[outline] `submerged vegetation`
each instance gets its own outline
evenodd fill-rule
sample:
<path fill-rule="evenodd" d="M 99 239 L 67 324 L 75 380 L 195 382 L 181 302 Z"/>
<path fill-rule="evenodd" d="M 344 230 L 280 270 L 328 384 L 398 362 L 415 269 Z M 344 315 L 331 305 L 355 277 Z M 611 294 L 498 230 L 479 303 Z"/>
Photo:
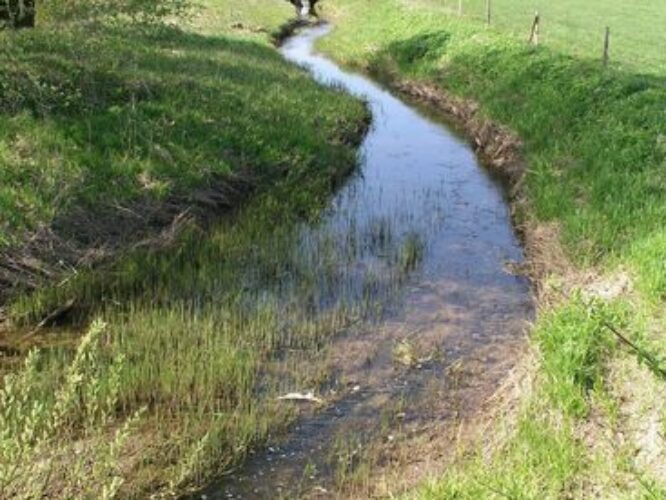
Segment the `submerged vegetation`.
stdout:
<path fill-rule="evenodd" d="M 372 237 L 361 230 L 340 243 L 326 227 L 312 232 L 302 223 L 283 221 L 276 228 L 271 219 L 261 220 L 269 209 L 274 216 L 279 205 L 290 211 L 292 206 L 267 195 L 246 208 L 236 221 L 219 225 L 208 237 L 194 231 L 168 254 L 158 252 L 131 256 L 102 282 L 84 277 L 57 293 L 91 302 L 85 318 L 98 316 L 109 322 L 95 350 L 90 349 L 96 378 L 90 382 L 85 372 L 79 382 L 84 395 L 81 410 L 113 400 L 110 413 L 104 413 L 105 425 L 100 441 L 132 414 L 141 412 L 132 422 L 129 441 L 141 447 L 140 462 L 125 464 L 134 448 L 117 449 L 119 461 L 114 464 L 119 478 L 128 481 L 125 493 L 149 490 L 176 490 L 218 475 L 245 457 L 251 449 L 279 431 L 293 416 L 289 407 L 276 402 L 276 396 L 304 387 L 317 388 L 326 376 L 313 360 L 323 358 L 328 337 L 379 316 L 382 307 L 404 277 L 401 254 L 385 245 L 376 246 L 371 253 L 387 260 L 387 267 L 373 276 L 371 288 L 359 279 L 353 265 L 365 247 L 350 240 Z M 32 365 L 19 375 L 40 382 L 23 396 L 28 407 L 44 403 L 48 409 L 51 394 L 58 394 L 58 386 L 67 386 L 68 366 L 77 365 L 70 347 L 53 347 L 42 353 L 38 373 Z M 96 426 L 81 429 L 75 420 L 69 433 L 78 438 Z M 59 432 L 46 444 L 53 445 L 63 438 Z M 80 486 L 95 491 L 95 482 Z M 99 446 L 81 453 L 99 452 Z M 46 488 L 63 486 L 46 482 Z M 95 461 L 96 454 L 85 459 Z"/>
<path fill-rule="evenodd" d="M 433 2 L 378 1 L 369 10 L 361 0 L 341 0 L 329 12 L 338 26 L 332 36 L 322 41 L 320 48 L 346 64 L 365 69 L 391 83 L 407 81 L 427 83 L 444 92 L 476 101 L 483 115 L 513 129 L 523 140 L 527 166 L 516 207 L 518 224 L 529 231 L 549 232 L 556 238 L 532 239 L 534 256 L 561 258 L 545 265 L 552 272 L 540 277 L 544 303 L 532 339 L 536 360 L 528 371 L 533 389 L 522 394 L 508 432 L 502 433 L 503 419 L 494 425 L 505 439 L 496 441 L 491 451 L 462 461 L 415 496 L 430 498 L 551 498 L 584 496 L 593 491 L 612 498 L 638 491 L 655 498 L 666 495 L 663 472 L 665 442 L 662 437 L 646 446 L 644 434 L 654 420 L 661 429 L 666 427 L 662 383 L 656 364 L 666 349 L 664 302 L 666 295 L 666 147 L 666 80 L 656 58 L 629 72 L 619 67 L 604 68 L 598 58 L 575 58 L 546 47 L 528 46 L 524 40 L 453 15 Z M 551 250 L 562 243 L 566 258 Z"/>

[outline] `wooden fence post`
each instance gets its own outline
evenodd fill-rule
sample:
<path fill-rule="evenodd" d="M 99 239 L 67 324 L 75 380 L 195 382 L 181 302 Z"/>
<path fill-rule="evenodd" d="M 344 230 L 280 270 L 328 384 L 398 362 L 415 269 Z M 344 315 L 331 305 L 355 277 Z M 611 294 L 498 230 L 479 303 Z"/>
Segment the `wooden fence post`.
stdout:
<path fill-rule="evenodd" d="M 610 39 L 610 28 L 606 26 L 605 34 L 604 43 L 603 62 L 604 66 L 607 66 L 609 62 Z"/>
<path fill-rule="evenodd" d="M 463 11 L 463 0 L 459 0 L 458 3 L 458 16 L 461 17 L 462 17 Z"/>
<path fill-rule="evenodd" d="M 537 11 L 533 22 L 529 39 L 529 43 L 534 45 L 538 45 L 539 43 L 540 14 Z"/>
<path fill-rule="evenodd" d="M 491 0 L 486 0 L 486 21 L 489 26 L 491 23 Z"/>

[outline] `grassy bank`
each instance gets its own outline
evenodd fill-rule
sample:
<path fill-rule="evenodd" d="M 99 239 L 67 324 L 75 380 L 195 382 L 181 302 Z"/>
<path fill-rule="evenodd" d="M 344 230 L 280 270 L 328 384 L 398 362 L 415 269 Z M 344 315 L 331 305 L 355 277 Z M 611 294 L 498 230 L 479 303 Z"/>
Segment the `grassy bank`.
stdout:
<path fill-rule="evenodd" d="M 292 419 L 293 407 L 275 402 L 277 394 L 318 386 L 326 375 L 313 360 L 323 356 L 324 339 L 375 314 L 375 303 L 404 276 L 398 248 L 390 276 L 358 287 L 358 278 L 348 266 L 355 245 L 342 245 L 325 232 L 302 233 L 315 225 L 331 193 L 356 166 L 356 146 L 368 125 L 366 106 L 341 92 L 316 85 L 304 71 L 284 62 L 270 44 L 271 35 L 293 11 L 279 2 L 208 2 L 180 29 L 161 22 L 148 25 L 122 22 L 43 23 L 35 32 L 1 33 L 3 49 L 0 132 L 3 251 L 25 248 L 22 243 L 42 230 L 85 248 L 136 242 L 135 232 L 147 237 L 163 229 L 162 224 L 143 224 L 153 210 L 166 225 L 188 207 L 195 214 L 236 209 L 235 215 L 200 228 L 192 217 L 185 217 L 176 236 L 161 233 L 167 245 L 131 245 L 102 273 L 81 268 L 53 286 L 41 286 L 37 292 L 15 296 L 8 307 L 9 319 L 19 328 L 2 333 L 3 379 L 0 399 L 0 497 L 25 498 L 48 496 L 63 498 L 135 497 L 182 492 L 228 470 Z M 34 324 L 64 304 L 75 304 L 59 324 L 32 330 Z"/>
<path fill-rule="evenodd" d="M 60 275 L 75 267 L 160 233 L 188 208 L 200 215 L 223 212 L 254 191 L 272 185 L 289 172 L 316 172 L 347 161 L 351 150 L 340 143 L 353 137 L 366 114 L 360 104 L 342 93 L 321 89 L 304 73 L 286 64 L 270 46 L 271 35 L 293 13 L 289 6 L 276 2 L 250 2 L 239 9 L 226 2 L 209 2 L 195 10 L 190 29 L 180 29 L 162 20 L 149 24 L 102 18 L 76 19 L 77 10 L 65 20 L 51 15 L 61 5 L 54 2 L 40 12 L 39 29 L 0 33 L 0 223 L 0 250 L 7 265 L 0 268 L 0 289 L 38 286 L 43 275 Z"/>
<path fill-rule="evenodd" d="M 666 424 L 662 355 L 666 350 L 664 303 L 666 296 L 666 177 L 665 118 L 666 78 L 652 67 L 653 77 L 615 67 L 604 69 L 598 59 L 574 58 L 545 47 L 533 48 L 520 39 L 444 13 L 427 2 L 411 3 L 387 0 L 372 3 L 355 0 L 343 0 L 328 8 L 327 14 L 336 21 L 336 31 L 321 43 L 322 50 L 348 65 L 366 70 L 389 82 L 409 81 L 426 83 L 445 93 L 473 100 L 480 105 L 480 115 L 511 128 L 521 137 L 527 166 L 516 205 L 518 222 L 531 236 L 548 234 L 557 238 L 532 238 L 531 257 L 560 257 L 545 266 L 551 271 L 541 278 L 543 306 L 532 336 L 534 359 L 525 377 L 532 382 L 513 405 L 513 417 L 500 418 L 493 428 L 503 438 L 461 463 L 415 495 L 430 498 L 473 498 L 486 497 L 551 498 L 597 494 L 607 497 L 664 495 L 664 431 Z M 613 330 L 635 345 L 630 348 Z M 561 245 L 565 252 L 553 251 Z"/>

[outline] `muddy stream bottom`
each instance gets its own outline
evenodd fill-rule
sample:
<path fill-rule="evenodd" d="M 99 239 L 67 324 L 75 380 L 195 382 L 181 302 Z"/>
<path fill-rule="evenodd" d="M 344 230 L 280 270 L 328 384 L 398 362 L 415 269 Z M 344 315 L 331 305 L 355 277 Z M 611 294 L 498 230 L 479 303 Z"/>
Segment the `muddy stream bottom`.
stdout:
<path fill-rule="evenodd" d="M 517 359 L 524 344 L 525 327 L 532 314 L 533 305 L 528 281 L 505 272 L 507 262 L 521 262 L 524 256 L 512 226 L 502 186 L 480 166 L 469 146 L 448 128 L 361 75 L 349 73 L 314 52 L 313 43 L 330 30 L 325 26 L 304 31 L 286 42 L 282 49 L 284 57 L 307 68 L 322 83 L 338 86 L 367 100 L 373 114 L 373 125 L 360 153 L 360 172 L 336 195 L 324 224 L 303 230 L 299 243 L 306 252 L 318 234 L 328 234 L 338 244 L 363 246 L 370 251 L 353 252 L 360 257 L 348 264 L 358 272 L 361 288 L 373 285 L 368 276 L 382 277 L 382 253 L 373 249 L 399 245 L 404 267 L 414 267 L 383 319 L 336 337 L 326 349 L 325 362 L 331 375 L 327 383 L 313 393 L 313 401 L 284 403 L 297 406 L 300 415 L 288 434 L 274 440 L 267 449 L 253 453 L 244 464 L 195 497 L 218 498 L 360 498 L 385 495 L 396 487 L 438 471 L 456 452 L 455 444 L 465 423 L 477 415 Z M 306 388 L 292 388 L 306 395 Z"/>

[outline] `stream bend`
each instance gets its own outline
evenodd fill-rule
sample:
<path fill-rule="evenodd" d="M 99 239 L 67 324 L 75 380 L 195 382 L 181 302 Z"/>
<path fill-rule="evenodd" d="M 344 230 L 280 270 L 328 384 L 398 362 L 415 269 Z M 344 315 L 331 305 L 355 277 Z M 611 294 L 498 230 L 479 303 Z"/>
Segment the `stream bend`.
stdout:
<path fill-rule="evenodd" d="M 435 441 L 479 410 L 510 369 L 523 343 L 525 322 L 532 316 L 532 299 L 528 280 L 505 273 L 506 261 L 521 262 L 524 254 L 511 223 L 510 213 L 502 185 L 481 166 L 468 144 L 444 125 L 414 105 L 407 104 L 367 77 L 343 69 L 315 52 L 313 44 L 331 30 L 326 25 L 304 31 L 286 41 L 281 50 L 285 58 L 307 68 L 322 84 L 338 86 L 368 102 L 374 121 L 359 154 L 359 172 L 335 195 L 324 223 L 303 228 L 300 245 L 314 252 L 318 234 L 333 234 L 336 242 L 349 242 L 351 233 L 371 236 L 354 241 L 367 247 L 352 265 L 359 269 L 359 277 L 381 272 L 382 255 L 372 249 L 378 238 L 390 238 L 393 245 L 404 246 L 413 240 L 418 242 L 419 262 L 404 284 L 396 307 L 378 323 L 360 335 L 347 335 L 333 342 L 330 357 L 338 379 L 346 382 L 336 393 L 344 394 L 324 410 L 303 415 L 286 439 L 251 457 L 243 468 L 206 492 L 207 498 L 269 498 L 320 495 L 338 497 L 335 465 L 330 458 L 336 444 L 353 435 L 367 444 L 385 431 L 380 421 L 392 408 L 400 408 L 400 429 L 412 428 L 412 436 L 427 428 Z M 415 363 L 396 367 L 396 356 L 409 356 L 412 350 Z M 430 443 L 411 455 L 434 453 Z M 422 444 L 407 441 L 403 444 L 409 449 Z"/>

